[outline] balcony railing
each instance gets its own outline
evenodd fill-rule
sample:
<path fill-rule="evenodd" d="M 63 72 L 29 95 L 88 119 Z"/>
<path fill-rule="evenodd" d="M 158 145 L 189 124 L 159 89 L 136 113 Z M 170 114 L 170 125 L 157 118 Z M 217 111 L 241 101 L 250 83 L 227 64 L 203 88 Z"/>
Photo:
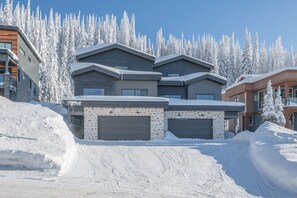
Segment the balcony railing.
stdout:
<path fill-rule="evenodd" d="M 297 98 L 288 98 L 287 101 L 287 103 L 284 103 L 286 107 L 287 106 L 297 106 Z"/>
<path fill-rule="evenodd" d="M 16 92 L 17 88 L 17 82 L 15 78 L 14 80 L 14 78 L 10 76 L 10 81 L 9 79 L 10 86 L 10 90 Z M 3 88 L 4 88 L 4 80 L 5 80 L 4 78 L 5 74 L 0 74 L 0 87 Z"/>

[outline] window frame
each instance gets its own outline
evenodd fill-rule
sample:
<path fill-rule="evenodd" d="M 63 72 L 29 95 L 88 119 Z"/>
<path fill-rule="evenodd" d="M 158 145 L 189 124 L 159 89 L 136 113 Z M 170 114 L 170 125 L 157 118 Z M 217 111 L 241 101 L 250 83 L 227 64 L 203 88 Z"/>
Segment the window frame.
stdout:
<path fill-rule="evenodd" d="M 128 70 L 128 66 L 114 66 L 114 68 L 122 70 Z"/>
<path fill-rule="evenodd" d="M 148 96 L 148 89 L 122 89 L 122 96 Z M 134 93 L 132 95 L 130 94 L 126 95 L 128 94 L 124 94 L 124 92 L 128 92 L 126 91 L 130 91 Z M 140 93 L 140 95 L 135 94 L 137 93 L 138 90 Z M 146 94 L 143 94 L 144 93 Z"/>
<path fill-rule="evenodd" d="M 105 95 L 105 89 L 101 88 L 83 88 L 83 95 L 90 96 L 100 96 Z M 97 90 L 97 91 L 101 91 L 99 92 L 104 94 L 92 94 L 91 94 L 93 90 L 93 93 Z M 90 94 L 87 93 L 88 91 L 89 93 Z"/>
<path fill-rule="evenodd" d="M 215 100 L 215 95 L 213 94 L 196 94 L 195 98 L 197 99 L 195 100 Z M 214 98 L 212 99 L 202 99 L 196 98 L 199 96 L 211 96 Z"/>
<path fill-rule="evenodd" d="M 170 73 L 166 76 L 169 77 L 179 77 L 180 75 L 176 73 Z"/>
<path fill-rule="evenodd" d="M 159 97 L 160 97 L 171 99 L 182 99 L 182 98 L 181 94 L 166 94 L 162 95 L 159 95 Z M 177 97 L 171 97 L 173 96 L 179 96 Z"/>
<path fill-rule="evenodd" d="M 249 126 L 253 126 L 254 121 L 253 116 L 249 116 Z"/>
<path fill-rule="evenodd" d="M 258 110 L 262 110 L 263 109 L 264 99 L 265 94 L 266 90 L 267 89 L 263 89 L 263 90 L 258 91 L 258 102 L 257 100 L 258 106 Z M 263 91 L 263 104 L 262 104 L 260 108 L 260 93 L 262 93 Z"/>
<path fill-rule="evenodd" d="M 0 42 L 0 49 L 7 49 L 12 50 L 12 42 Z M 7 48 L 6 45 L 9 44 L 10 46 L 10 48 Z M 4 47 L 1 47 L 1 45 L 2 43 Z"/>

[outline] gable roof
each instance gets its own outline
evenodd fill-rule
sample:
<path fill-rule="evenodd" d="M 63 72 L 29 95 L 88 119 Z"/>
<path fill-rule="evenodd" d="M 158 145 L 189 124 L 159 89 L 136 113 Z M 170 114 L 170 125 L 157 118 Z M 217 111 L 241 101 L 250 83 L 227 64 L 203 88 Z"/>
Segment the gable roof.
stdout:
<path fill-rule="evenodd" d="M 236 82 L 228 87 L 227 87 L 225 91 L 229 90 L 230 89 L 246 83 L 250 84 L 264 79 L 285 71 L 297 71 L 297 67 L 284 67 L 279 69 L 278 69 L 274 71 L 264 74 L 260 75 L 248 75 L 248 78 L 241 78 L 241 80 L 239 76 L 239 78 Z"/>
<path fill-rule="evenodd" d="M 42 62 L 41 56 L 39 54 L 36 49 L 25 34 L 18 26 L 6 25 L 0 25 L 0 29 L 4 30 L 8 30 L 17 31 L 18 33 L 29 47 L 40 63 Z"/>
<path fill-rule="evenodd" d="M 127 52 L 146 59 L 151 61 L 155 61 L 155 56 L 152 55 L 135 49 L 128 46 L 122 45 L 124 44 L 117 43 L 109 44 L 111 43 L 107 43 L 105 44 L 95 45 L 95 46 L 78 49 L 76 52 L 76 59 L 79 60 L 79 59 L 87 57 L 100 53 L 110 50 L 115 49 L 119 49 L 123 51 Z"/>
<path fill-rule="evenodd" d="M 154 67 L 156 67 L 169 63 L 179 60 L 186 60 L 195 64 L 203 66 L 210 69 L 214 69 L 214 65 L 213 65 L 210 63 L 203 61 L 199 59 L 182 54 L 171 54 L 173 55 L 169 55 L 157 58 L 153 66 Z"/>
<path fill-rule="evenodd" d="M 161 73 L 157 72 L 138 71 L 126 70 L 117 69 L 112 67 L 102 65 L 94 63 L 75 63 L 71 64 L 71 75 L 72 77 L 88 72 L 92 71 L 96 71 L 112 77 L 116 79 L 127 80 L 160 80 L 162 75 Z"/>
<path fill-rule="evenodd" d="M 162 77 L 160 83 L 159 81 L 159 85 L 178 86 L 183 86 L 191 84 L 202 80 L 207 79 L 214 81 L 222 85 L 226 85 L 227 81 L 227 79 L 219 75 L 213 73 L 205 72 L 197 72 L 199 73 L 195 73 L 183 76 L 175 77 Z"/>

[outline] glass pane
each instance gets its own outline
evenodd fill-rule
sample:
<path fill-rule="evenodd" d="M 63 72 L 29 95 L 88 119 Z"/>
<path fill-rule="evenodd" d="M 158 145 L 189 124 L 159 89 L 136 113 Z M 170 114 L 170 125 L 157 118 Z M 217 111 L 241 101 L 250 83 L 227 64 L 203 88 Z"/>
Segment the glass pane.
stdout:
<path fill-rule="evenodd" d="M 104 89 L 89 88 L 84 88 L 83 93 L 84 91 L 84 95 L 104 95 Z"/>
<path fill-rule="evenodd" d="M 122 95 L 125 96 L 134 96 L 134 90 L 122 90 Z"/>
<path fill-rule="evenodd" d="M 168 74 L 168 77 L 179 77 L 179 74 Z"/>
<path fill-rule="evenodd" d="M 203 95 L 205 94 L 197 94 L 196 97 L 196 99 L 203 100 L 214 100 L 214 95 L 208 94 Z"/>
<path fill-rule="evenodd" d="M 11 50 L 12 45 L 10 43 L 6 43 L 6 48 Z"/>

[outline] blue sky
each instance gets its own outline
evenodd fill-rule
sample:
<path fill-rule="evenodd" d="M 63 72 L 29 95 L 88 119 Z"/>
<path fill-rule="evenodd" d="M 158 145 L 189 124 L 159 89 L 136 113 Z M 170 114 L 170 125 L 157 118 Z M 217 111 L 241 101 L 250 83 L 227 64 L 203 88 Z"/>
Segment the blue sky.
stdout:
<path fill-rule="evenodd" d="M 162 26 L 164 35 L 167 37 L 170 32 L 179 37 L 183 31 L 186 38 L 191 38 L 194 33 L 195 35 L 209 33 L 218 39 L 224 34 L 231 35 L 234 31 L 236 36 L 243 44 L 244 32 L 246 27 L 253 33 L 258 32 L 260 41 L 265 40 L 268 45 L 275 41 L 279 34 L 282 36 L 284 47 L 289 48 L 293 45 L 297 50 L 297 25 L 296 21 L 297 17 L 297 0 L 146 0 L 148 1 L 140 0 L 31 0 L 32 10 L 39 4 L 42 11 L 48 14 L 51 7 L 62 14 L 71 12 L 78 13 L 79 10 L 83 14 L 94 14 L 101 16 L 112 13 L 120 18 L 125 10 L 130 14 L 133 13 L 136 15 L 136 31 L 147 35 L 155 41 L 156 33 Z M 26 4 L 28 0 L 19 1 Z M 4 4 L 5 0 L 1 0 Z M 18 1 L 14 0 L 14 4 Z"/>

